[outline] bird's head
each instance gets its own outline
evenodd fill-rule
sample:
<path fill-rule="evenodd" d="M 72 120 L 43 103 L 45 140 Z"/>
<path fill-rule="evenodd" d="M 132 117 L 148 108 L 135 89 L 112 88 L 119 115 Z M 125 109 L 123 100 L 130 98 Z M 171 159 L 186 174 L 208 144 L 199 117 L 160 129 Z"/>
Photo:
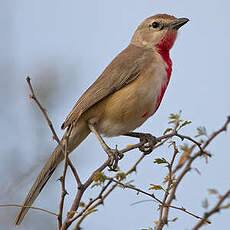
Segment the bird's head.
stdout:
<path fill-rule="evenodd" d="M 148 18 L 143 22 L 141 23 L 135 32 L 131 41 L 131 44 L 133 44 L 137 46 L 156 49 L 156 48 L 164 50 L 170 50 L 173 45 L 175 41 L 177 36 L 177 32 L 179 28 L 189 21 L 189 19 L 185 18 L 177 18 L 173 16 L 165 14 L 158 14 Z"/>

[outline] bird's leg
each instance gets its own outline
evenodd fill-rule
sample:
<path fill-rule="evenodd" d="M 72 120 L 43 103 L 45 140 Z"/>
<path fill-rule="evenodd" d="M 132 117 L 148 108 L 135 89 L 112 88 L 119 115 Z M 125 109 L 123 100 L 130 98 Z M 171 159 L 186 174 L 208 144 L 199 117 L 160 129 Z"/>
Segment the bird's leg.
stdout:
<path fill-rule="evenodd" d="M 95 127 L 95 124 L 89 122 L 88 125 L 90 130 L 94 133 L 101 145 L 103 149 L 108 155 L 108 156 L 111 160 L 109 167 L 111 171 L 117 171 L 118 169 L 118 161 L 123 158 L 123 154 L 118 151 L 116 147 L 116 149 L 111 149 L 105 142 L 101 136 L 98 132 Z"/>
<path fill-rule="evenodd" d="M 153 149 L 153 148 L 156 144 L 157 142 L 156 137 L 151 135 L 152 134 L 146 133 L 132 132 L 128 132 L 122 135 L 127 136 L 138 138 L 140 139 L 140 142 L 144 141 L 144 143 L 140 148 L 139 146 L 139 150 L 143 152 L 145 155 L 146 153 L 146 155 L 151 153 Z"/>

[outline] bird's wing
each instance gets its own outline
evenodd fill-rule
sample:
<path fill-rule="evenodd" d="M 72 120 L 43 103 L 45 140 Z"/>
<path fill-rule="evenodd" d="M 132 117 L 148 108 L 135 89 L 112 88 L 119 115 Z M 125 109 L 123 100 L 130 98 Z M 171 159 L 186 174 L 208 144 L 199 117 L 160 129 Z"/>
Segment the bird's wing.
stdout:
<path fill-rule="evenodd" d="M 89 109 L 89 108 L 109 95 L 117 91 L 128 84 L 135 80 L 139 76 L 142 69 L 144 69 L 144 66 L 152 61 L 153 54 L 151 50 L 141 48 L 133 45 L 129 45 L 129 46 L 113 59 L 113 60 L 99 77 L 85 92 L 76 103 L 73 109 L 67 117 L 61 128 L 64 129 L 68 126 L 73 122 L 78 120 L 82 113 Z"/>

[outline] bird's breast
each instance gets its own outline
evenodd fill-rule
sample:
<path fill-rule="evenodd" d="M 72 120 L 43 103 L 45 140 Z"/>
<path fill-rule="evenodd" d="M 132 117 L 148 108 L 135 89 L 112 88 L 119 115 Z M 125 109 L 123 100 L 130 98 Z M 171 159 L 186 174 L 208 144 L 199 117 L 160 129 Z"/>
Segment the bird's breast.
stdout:
<path fill-rule="evenodd" d="M 154 114 L 156 110 L 159 106 L 159 102 L 162 98 L 163 92 L 166 88 L 168 83 L 167 63 L 158 55 L 154 62 L 141 71 L 141 73 L 137 79 L 123 88 L 114 93 L 107 97 L 101 105 L 103 104 L 103 113 L 100 120 L 98 124 L 98 128 L 100 132 L 106 136 L 116 136 L 120 135 L 124 133 L 135 129 L 144 123 L 150 116 Z"/>
<path fill-rule="evenodd" d="M 169 67 L 167 62 L 163 59 L 161 55 L 156 55 L 156 62 L 152 63 L 152 66 L 146 71 L 150 71 L 146 73 L 147 78 L 145 90 L 145 95 L 142 95 L 143 100 L 141 101 L 145 102 L 142 104 L 151 104 L 150 106 L 145 108 L 142 117 L 146 117 L 147 118 L 151 116 L 155 113 L 158 108 L 160 104 L 168 84 L 171 73 L 171 70 L 168 69 L 172 67 L 171 66 Z"/>

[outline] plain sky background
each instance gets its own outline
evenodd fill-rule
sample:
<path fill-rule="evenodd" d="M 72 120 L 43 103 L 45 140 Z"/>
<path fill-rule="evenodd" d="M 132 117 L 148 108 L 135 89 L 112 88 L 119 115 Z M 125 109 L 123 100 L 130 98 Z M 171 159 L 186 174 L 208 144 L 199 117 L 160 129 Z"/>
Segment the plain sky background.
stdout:
<path fill-rule="evenodd" d="M 10 0 L 6 1 L 0 0 L 0 108 L 1 119 L 0 158 L 0 203 L 21 203 L 37 174 L 55 145 L 48 127 L 38 109 L 28 98 L 29 91 L 25 79 L 28 73 L 32 79 L 32 83 L 42 103 L 47 110 L 59 135 L 63 133 L 60 126 L 78 98 L 119 52 L 127 46 L 135 29 L 145 18 L 158 13 L 166 13 L 189 18 L 190 22 L 181 29 L 176 42 L 171 52 L 173 63 L 173 71 L 170 83 L 158 112 L 138 130 L 160 136 L 168 126 L 168 115 L 183 110 L 183 118 L 193 121 L 191 125 L 183 130 L 185 134 L 195 136 L 197 126 L 206 126 L 208 133 L 212 133 L 223 124 L 230 113 L 230 95 L 229 91 L 230 81 L 230 43 L 230 5 L 228 0 L 206 0 L 200 1 L 164 0 L 160 1 L 146 0 L 118 0 L 114 1 L 104 0 L 86 1 L 66 0 L 42 0 L 38 1 L 24 0 L 16 1 Z M 230 155 L 229 150 L 230 132 L 220 135 L 208 149 L 214 155 L 207 165 L 202 159 L 194 164 L 203 174 L 198 175 L 194 170 L 187 175 L 178 190 L 176 205 L 185 207 L 200 216 L 205 210 L 201 207 L 201 203 L 207 195 L 207 188 L 217 188 L 222 194 L 230 187 Z M 157 203 L 147 202 L 132 206 L 134 202 L 146 199 L 146 196 L 136 195 L 133 191 L 118 189 L 105 202 L 105 206 L 100 206 L 98 212 L 88 217 L 81 227 L 88 230 L 94 229 L 107 230 L 147 228 L 153 226 L 153 220 L 158 219 Z M 95 137 L 91 135 L 71 156 L 79 172 L 80 176 L 84 178 L 106 159 Z M 133 174 L 129 179 L 135 179 L 135 185 L 147 190 L 150 183 L 157 184 L 161 183 L 167 170 L 153 164 L 154 158 L 163 157 L 170 159 L 171 149 L 163 148 L 157 150 L 140 164 L 137 174 Z M 57 171 L 34 205 L 56 211 L 60 193 L 60 185 L 56 180 L 61 175 L 62 166 Z M 31 210 L 19 230 L 56 229 L 56 220 L 53 216 Z M 170 223 L 168 230 L 189 229 L 198 221 L 192 217 L 173 209 L 169 218 L 180 217 L 176 223 Z M 18 210 L 18 208 L 0 208 L 0 229 L 14 229 L 12 222 Z M 229 225 L 229 210 L 214 215 L 211 219 L 212 225 L 203 228 L 208 230 L 227 229 Z M 119 163 L 122 170 L 128 169 L 139 155 L 138 151 L 133 151 Z M 120 148 L 131 142 L 128 137 L 106 139 L 110 145 Z M 68 176 L 68 192 L 73 196 L 76 185 L 73 177 Z M 215 198 L 209 196 L 211 205 L 215 202 Z M 85 199 L 91 198 L 92 194 L 87 193 Z M 67 206 L 71 204 L 72 199 L 68 198 Z"/>

